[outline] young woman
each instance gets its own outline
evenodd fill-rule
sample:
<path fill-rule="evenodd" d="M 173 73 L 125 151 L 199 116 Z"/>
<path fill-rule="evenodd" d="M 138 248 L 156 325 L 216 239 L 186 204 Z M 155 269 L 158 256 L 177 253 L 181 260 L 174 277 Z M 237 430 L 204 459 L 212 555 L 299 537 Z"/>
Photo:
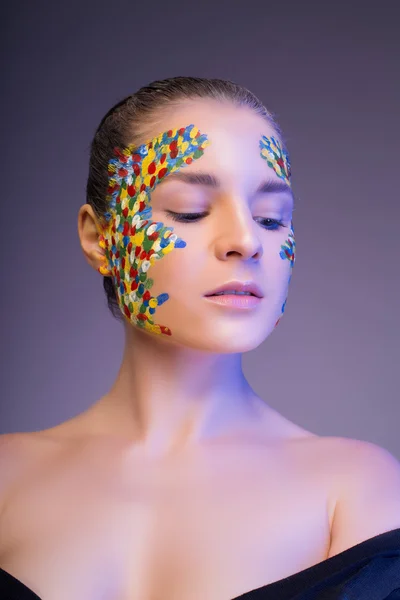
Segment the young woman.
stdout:
<path fill-rule="evenodd" d="M 86 204 L 79 209 L 78 224 L 80 243 L 88 263 L 102 275 L 110 309 L 124 323 L 125 345 L 119 373 L 111 389 L 86 411 L 55 427 L 38 432 L 7 434 L 1 440 L 0 597 L 51 600 L 202 600 L 320 598 L 351 598 L 374 600 L 391 597 L 400 591 L 400 465 L 384 448 L 358 440 L 319 436 L 286 419 L 255 394 L 241 371 L 241 355 L 259 346 L 278 323 L 284 311 L 295 258 L 290 160 L 283 136 L 273 117 L 251 92 L 229 81 L 179 77 L 151 83 L 112 108 L 102 120 L 92 142 Z M 107 369 L 107 339 L 99 369 Z"/>

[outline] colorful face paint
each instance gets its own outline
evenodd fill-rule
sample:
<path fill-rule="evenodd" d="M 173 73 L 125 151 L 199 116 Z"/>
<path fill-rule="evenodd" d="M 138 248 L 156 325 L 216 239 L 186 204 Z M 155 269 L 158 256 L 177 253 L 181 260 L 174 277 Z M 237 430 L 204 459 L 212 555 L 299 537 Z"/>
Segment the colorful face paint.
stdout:
<path fill-rule="evenodd" d="M 262 136 L 260 143 L 261 156 L 266 159 L 267 163 L 275 172 L 283 180 L 291 187 L 291 183 L 290 179 L 291 175 L 291 169 L 289 155 L 282 147 L 279 141 L 273 137 L 269 138 L 265 136 Z M 294 266 L 295 258 L 295 248 L 294 229 L 293 222 L 291 222 L 291 227 L 288 238 L 285 243 L 281 248 L 280 255 L 282 259 L 288 259 L 292 268 Z"/>
<path fill-rule="evenodd" d="M 261 156 L 266 159 L 267 163 L 275 172 L 283 180 L 291 187 L 291 167 L 288 153 L 283 149 L 279 141 L 273 137 L 269 138 L 263 135 L 260 141 Z M 295 261 L 295 256 L 296 246 L 294 234 L 294 226 L 292 221 L 288 238 L 282 246 L 281 244 L 280 256 L 283 260 L 288 259 L 292 271 Z M 275 328 L 282 317 L 286 306 L 287 296 L 281 308 L 281 314 L 275 324 Z M 292 275 L 291 271 L 289 278 L 288 285 L 289 285 Z"/>
<path fill-rule="evenodd" d="M 278 140 L 273 137 L 269 138 L 265 136 L 262 136 L 260 143 L 261 156 L 266 159 L 268 164 L 276 173 L 283 180 L 290 186 L 291 186 L 290 176 L 291 178 L 291 167 L 288 153 L 284 150 Z"/>
<path fill-rule="evenodd" d="M 291 227 L 289 233 L 288 238 L 285 242 L 281 247 L 280 255 L 282 259 L 289 259 L 291 268 L 293 268 L 295 261 L 295 253 L 296 245 L 294 235 L 294 226 L 292 220 Z"/>
<path fill-rule="evenodd" d="M 173 227 L 166 227 L 160 222 L 151 221 L 152 210 L 150 199 L 150 193 L 164 177 L 199 158 L 203 155 L 205 147 L 210 144 L 206 135 L 202 135 L 193 124 L 183 128 L 170 130 L 161 134 L 149 142 L 136 148 L 131 145 L 122 150 L 117 148 L 114 150 L 117 157 L 110 160 L 108 165 L 109 183 L 107 199 L 110 209 L 105 215 L 106 224 L 101 225 L 99 245 L 105 250 L 105 256 L 108 264 L 98 268 L 103 275 L 112 275 L 121 311 L 128 321 L 156 334 L 171 335 L 171 330 L 167 327 L 154 322 L 153 317 L 157 307 L 169 299 L 167 292 L 155 297 L 151 295 L 150 290 L 154 282 L 146 274 L 155 262 L 175 249 L 185 248 L 186 242 L 173 233 Z"/>

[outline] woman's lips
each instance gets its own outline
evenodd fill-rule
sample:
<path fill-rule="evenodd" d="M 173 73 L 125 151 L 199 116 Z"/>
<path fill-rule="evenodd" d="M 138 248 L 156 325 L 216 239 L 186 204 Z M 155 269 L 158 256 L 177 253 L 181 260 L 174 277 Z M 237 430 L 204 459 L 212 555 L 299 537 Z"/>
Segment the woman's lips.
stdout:
<path fill-rule="evenodd" d="M 242 309 L 251 309 L 256 307 L 261 303 L 262 299 L 253 295 L 222 294 L 224 295 L 217 295 L 205 296 L 206 300 L 218 305 L 229 308 Z"/>

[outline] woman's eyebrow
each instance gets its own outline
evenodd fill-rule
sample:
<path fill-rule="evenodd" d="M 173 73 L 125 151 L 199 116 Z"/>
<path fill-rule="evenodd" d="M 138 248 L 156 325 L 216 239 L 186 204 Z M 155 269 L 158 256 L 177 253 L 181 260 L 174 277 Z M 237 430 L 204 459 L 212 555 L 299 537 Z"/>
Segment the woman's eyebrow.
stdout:
<path fill-rule="evenodd" d="M 221 187 L 221 181 L 214 175 L 203 172 L 182 172 L 171 173 L 165 177 L 165 181 L 178 180 L 189 184 L 198 185 L 203 185 L 214 188 L 218 188 Z M 281 193 L 286 192 L 292 195 L 292 191 L 289 185 L 282 180 L 278 181 L 274 179 L 270 179 L 261 183 L 257 188 L 256 193 L 272 194 L 273 193 Z"/>
<path fill-rule="evenodd" d="M 166 175 L 164 181 L 170 181 L 174 180 L 181 181 L 185 183 L 197 185 L 204 185 L 215 188 L 220 188 L 220 181 L 213 175 L 202 172 L 192 172 L 188 173 L 182 172 L 174 172 Z"/>

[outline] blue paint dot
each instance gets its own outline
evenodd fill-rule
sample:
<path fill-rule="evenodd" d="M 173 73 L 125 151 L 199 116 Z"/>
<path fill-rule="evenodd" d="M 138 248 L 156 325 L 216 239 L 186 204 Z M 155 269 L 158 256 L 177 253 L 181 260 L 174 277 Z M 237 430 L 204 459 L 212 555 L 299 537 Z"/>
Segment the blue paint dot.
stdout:
<path fill-rule="evenodd" d="M 169 296 L 167 293 L 161 293 L 157 298 L 158 304 L 159 306 L 163 304 L 164 302 L 168 300 Z"/>

